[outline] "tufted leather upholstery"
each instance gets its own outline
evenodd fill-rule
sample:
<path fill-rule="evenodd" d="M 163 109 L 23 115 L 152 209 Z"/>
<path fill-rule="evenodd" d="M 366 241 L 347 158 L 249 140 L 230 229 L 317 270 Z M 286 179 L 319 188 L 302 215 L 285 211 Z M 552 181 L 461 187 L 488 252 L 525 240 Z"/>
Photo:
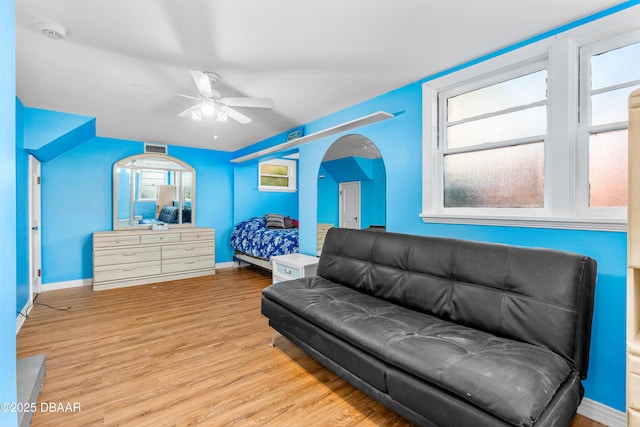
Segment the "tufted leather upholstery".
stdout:
<path fill-rule="evenodd" d="M 596 261 L 588 257 L 554 250 L 529 248 L 461 240 L 386 233 L 373 233 L 342 229 L 335 229 L 325 242 L 317 274 L 332 281 L 413 309 L 464 325 L 506 337 L 546 347 L 564 357 L 585 378 L 587 371 L 596 269 Z"/>
<path fill-rule="evenodd" d="M 586 376 L 596 264 L 588 257 L 561 252 L 457 240 L 340 229 L 331 229 L 327 235 L 318 269 L 318 276 L 274 284 L 263 291 L 263 310 L 273 326 L 314 354 L 316 350 L 367 384 L 367 392 L 383 401 L 400 402 L 401 414 L 422 414 L 414 422 L 426 425 L 457 425 L 461 422 L 479 425 L 557 425 L 557 419 L 570 420 L 583 393 L 578 377 Z M 427 407 L 439 393 L 444 396 L 441 412 Z"/>

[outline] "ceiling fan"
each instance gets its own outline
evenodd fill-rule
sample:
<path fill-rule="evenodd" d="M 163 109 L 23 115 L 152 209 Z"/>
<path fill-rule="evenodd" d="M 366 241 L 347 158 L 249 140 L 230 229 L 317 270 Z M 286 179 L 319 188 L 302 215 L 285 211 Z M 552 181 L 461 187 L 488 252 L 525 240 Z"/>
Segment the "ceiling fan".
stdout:
<path fill-rule="evenodd" d="M 220 76 L 215 72 L 191 70 L 191 74 L 199 92 L 199 96 L 194 96 L 171 91 L 169 92 L 182 97 L 198 101 L 198 103 L 178 114 L 179 117 L 187 117 L 200 122 L 204 117 L 213 117 L 218 121 L 226 121 L 229 117 L 241 124 L 247 124 L 251 122 L 251 118 L 231 107 L 261 108 L 268 109 L 273 108 L 274 103 L 272 99 L 268 98 L 242 97 L 222 97 L 219 91 L 212 88 L 220 80 Z"/>

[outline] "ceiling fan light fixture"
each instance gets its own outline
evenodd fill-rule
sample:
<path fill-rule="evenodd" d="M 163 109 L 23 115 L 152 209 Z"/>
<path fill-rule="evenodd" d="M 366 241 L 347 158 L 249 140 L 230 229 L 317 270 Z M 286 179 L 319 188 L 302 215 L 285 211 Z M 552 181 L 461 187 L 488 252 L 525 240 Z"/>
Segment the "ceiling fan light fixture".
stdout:
<path fill-rule="evenodd" d="M 224 122 L 226 122 L 228 118 L 227 112 L 223 109 L 220 109 L 218 112 L 217 117 L 217 121 Z"/>
<path fill-rule="evenodd" d="M 202 105 L 201 109 L 202 113 L 203 114 L 207 116 L 212 116 L 215 112 L 215 106 L 208 102 L 204 102 Z"/>
<path fill-rule="evenodd" d="M 202 121 L 202 116 L 201 112 L 195 110 L 191 110 L 191 118 L 195 121 Z"/>

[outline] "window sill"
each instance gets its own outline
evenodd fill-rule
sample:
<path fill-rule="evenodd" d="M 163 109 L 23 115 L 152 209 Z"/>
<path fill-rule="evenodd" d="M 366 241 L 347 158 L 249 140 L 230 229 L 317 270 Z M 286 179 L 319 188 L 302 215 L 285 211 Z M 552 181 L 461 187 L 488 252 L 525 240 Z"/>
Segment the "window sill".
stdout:
<path fill-rule="evenodd" d="M 295 188 L 264 188 L 258 187 L 258 191 L 263 192 L 287 192 L 292 193 L 297 191 L 297 189 Z"/>
<path fill-rule="evenodd" d="M 459 224 L 499 226 L 556 229 L 625 232 L 627 231 L 627 220 L 620 218 L 567 218 L 545 217 L 515 217 L 459 215 L 441 215 L 422 213 L 419 215 L 425 223 Z"/>

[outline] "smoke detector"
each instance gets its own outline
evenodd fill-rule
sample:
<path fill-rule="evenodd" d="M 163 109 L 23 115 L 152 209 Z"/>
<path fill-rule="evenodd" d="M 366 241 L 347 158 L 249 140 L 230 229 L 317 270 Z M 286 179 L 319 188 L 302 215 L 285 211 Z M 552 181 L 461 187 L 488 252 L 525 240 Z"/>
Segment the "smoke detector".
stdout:
<path fill-rule="evenodd" d="M 38 28 L 41 33 L 47 37 L 58 40 L 59 39 L 64 39 L 67 33 L 67 29 L 63 26 L 54 22 L 48 21 L 46 22 L 41 22 L 38 24 Z"/>

